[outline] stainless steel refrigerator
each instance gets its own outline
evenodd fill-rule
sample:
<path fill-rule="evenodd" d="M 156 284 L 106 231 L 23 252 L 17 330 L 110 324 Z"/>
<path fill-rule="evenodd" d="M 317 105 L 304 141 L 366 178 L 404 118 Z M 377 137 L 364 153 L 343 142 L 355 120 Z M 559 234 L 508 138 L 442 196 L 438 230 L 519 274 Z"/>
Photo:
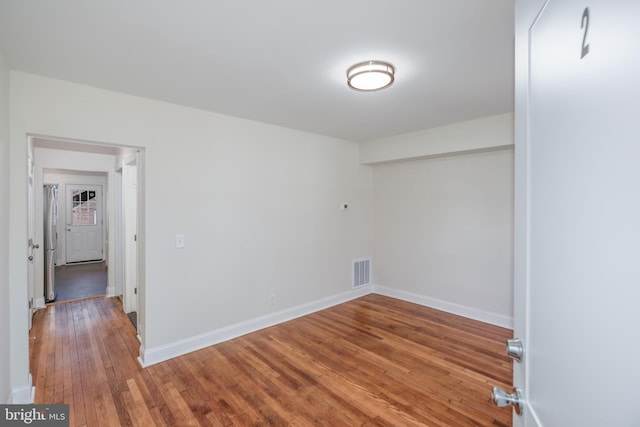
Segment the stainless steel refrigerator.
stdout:
<path fill-rule="evenodd" d="M 58 184 L 44 186 L 44 239 L 45 259 L 44 286 L 46 302 L 54 301 L 56 297 L 55 282 L 55 259 L 57 244 L 57 215 L 58 193 Z"/>

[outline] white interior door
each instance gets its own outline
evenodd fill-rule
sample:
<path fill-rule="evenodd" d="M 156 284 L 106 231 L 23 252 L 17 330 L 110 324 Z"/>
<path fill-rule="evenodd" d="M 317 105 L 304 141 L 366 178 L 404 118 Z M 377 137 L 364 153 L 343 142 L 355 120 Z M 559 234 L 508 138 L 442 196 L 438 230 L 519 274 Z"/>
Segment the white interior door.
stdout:
<path fill-rule="evenodd" d="M 98 260 L 103 260 L 103 246 L 102 187 L 98 185 L 66 185 L 66 263 Z"/>
<path fill-rule="evenodd" d="M 123 308 L 126 313 L 134 312 L 138 310 L 138 305 L 137 290 L 138 286 L 137 257 L 137 223 L 138 219 L 137 210 L 137 204 L 138 200 L 137 191 L 137 166 L 135 161 L 123 166 L 123 194 L 125 249 L 124 260 L 125 258 L 125 278 L 123 298 Z"/>
<path fill-rule="evenodd" d="M 39 252 L 40 244 L 35 242 L 35 198 L 34 183 L 35 179 L 34 172 L 33 145 L 30 139 L 28 145 L 28 179 L 27 192 L 28 210 L 27 226 L 28 238 L 28 270 L 27 274 L 28 278 L 28 326 L 31 331 L 32 325 L 33 315 L 35 311 L 35 262 L 42 262 L 43 257 L 39 255 L 44 253 L 44 248 Z"/>
<path fill-rule="evenodd" d="M 514 416 L 514 424 L 532 426 L 639 426 L 640 376 L 640 140 L 640 2 L 601 0 L 549 0 L 536 19 L 534 14 L 525 28 L 518 28 L 518 54 L 529 66 L 517 68 L 516 140 L 516 229 L 516 276 L 515 335 L 524 338 L 524 361 L 514 364 L 514 385 L 522 389 L 526 403 L 523 417 Z M 527 6 L 537 1 L 519 1 L 518 14 L 525 14 Z"/>

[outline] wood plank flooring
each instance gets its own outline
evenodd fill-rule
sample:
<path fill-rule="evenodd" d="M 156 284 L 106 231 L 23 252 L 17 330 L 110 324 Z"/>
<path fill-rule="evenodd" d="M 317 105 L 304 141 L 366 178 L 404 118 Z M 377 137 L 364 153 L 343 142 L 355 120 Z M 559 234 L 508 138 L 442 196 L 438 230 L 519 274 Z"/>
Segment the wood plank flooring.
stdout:
<path fill-rule="evenodd" d="M 489 400 L 493 384 L 509 390 L 512 376 L 511 362 L 504 354 L 504 341 L 512 335 L 512 331 L 378 295 L 369 295 L 356 300 L 143 369 L 137 364 L 138 344 L 133 327 L 116 298 L 95 298 L 54 305 L 36 313 L 31 334 L 31 368 L 36 388 L 36 403 L 70 403 L 71 426 L 244 426 L 275 425 L 308 426 L 511 426 L 511 410 L 496 408 Z"/>

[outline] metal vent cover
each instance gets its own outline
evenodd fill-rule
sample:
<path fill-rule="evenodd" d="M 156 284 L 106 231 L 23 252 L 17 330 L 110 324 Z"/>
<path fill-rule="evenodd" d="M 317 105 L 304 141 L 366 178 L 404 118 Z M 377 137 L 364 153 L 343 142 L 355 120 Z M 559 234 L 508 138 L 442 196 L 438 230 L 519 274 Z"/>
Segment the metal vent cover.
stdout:
<path fill-rule="evenodd" d="M 371 272 L 371 258 L 362 258 L 364 259 L 353 260 L 353 278 L 352 287 L 354 288 L 370 284 Z"/>

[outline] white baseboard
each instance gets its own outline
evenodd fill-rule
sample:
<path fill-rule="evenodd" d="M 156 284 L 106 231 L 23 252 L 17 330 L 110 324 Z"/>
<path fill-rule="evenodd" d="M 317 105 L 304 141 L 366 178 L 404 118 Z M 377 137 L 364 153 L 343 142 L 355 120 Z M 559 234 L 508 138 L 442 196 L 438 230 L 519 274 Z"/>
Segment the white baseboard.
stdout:
<path fill-rule="evenodd" d="M 9 397 L 7 404 L 30 404 L 34 402 L 35 392 L 35 387 L 32 386 L 32 377 L 30 373 L 28 379 L 28 384 L 24 386 L 20 387 L 13 388 Z"/>
<path fill-rule="evenodd" d="M 513 329 L 514 323 L 513 319 L 514 318 L 454 303 L 401 290 L 393 289 L 378 285 L 373 285 L 373 293 L 382 295 L 418 304 L 439 310 L 458 315 L 505 328 Z"/>
<path fill-rule="evenodd" d="M 37 309 L 42 309 L 46 307 L 46 303 L 44 297 L 39 297 L 34 300 L 34 308 Z"/>
<path fill-rule="evenodd" d="M 513 318 L 409 292 L 376 285 L 369 285 L 288 309 L 272 313 L 232 325 L 187 338 L 164 345 L 147 349 L 141 344 L 138 361 L 143 368 L 213 345 L 253 332 L 340 304 L 368 294 L 374 293 L 410 302 L 502 327 L 513 329 Z"/>
<path fill-rule="evenodd" d="M 106 296 L 109 297 L 115 297 L 116 295 L 115 291 L 115 287 L 107 287 L 106 292 Z"/>
<path fill-rule="evenodd" d="M 233 325 L 228 326 L 161 346 L 147 349 L 141 346 L 138 361 L 142 367 L 147 367 L 160 362 L 219 343 L 284 322 L 352 300 L 373 292 L 371 286 L 362 286 L 357 289 L 348 291 L 288 309 L 268 314 Z"/>

